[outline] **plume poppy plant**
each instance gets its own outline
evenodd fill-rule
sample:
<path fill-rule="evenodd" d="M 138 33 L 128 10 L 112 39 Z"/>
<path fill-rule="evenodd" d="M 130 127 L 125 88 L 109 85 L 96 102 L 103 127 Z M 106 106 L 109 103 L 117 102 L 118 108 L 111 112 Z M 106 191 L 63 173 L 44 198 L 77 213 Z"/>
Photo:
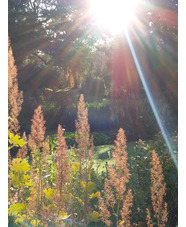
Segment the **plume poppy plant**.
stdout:
<path fill-rule="evenodd" d="M 151 190 L 151 194 L 152 206 L 154 213 L 154 217 L 156 220 L 157 226 L 160 227 L 164 227 L 168 219 L 167 218 L 168 213 L 167 212 L 167 204 L 168 203 L 164 202 L 164 197 L 166 194 L 165 189 L 166 191 L 166 185 L 164 182 L 164 177 L 161 162 L 160 164 L 160 159 L 154 149 L 152 152 L 152 160 L 151 165 L 152 163 L 151 174 L 151 185 L 152 183 Z M 147 210 L 147 216 L 146 218 L 148 226 L 151 227 L 153 226 L 153 222 L 150 215 L 150 211 L 147 207 L 146 212 Z"/>
<path fill-rule="evenodd" d="M 47 159 L 50 151 L 49 144 L 49 140 L 47 136 L 46 140 L 44 136 L 45 134 L 45 129 L 46 129 L 44 125 L 45 123 L 41 106 L 39 106 L 36 110 L 35 108 L 34 114 L 32 119 L 31 132 L 29 136 L 28 143 L 29 146 L 31 150 L 32 160 L 32 168 L 30 172 L 30 176 L 33 184 L 33 186 L 31 194 L 31 198 L 29 201 L 29 207 L 28 211 L 31 218 L 36 221 L 44 219 L 42 217 L 45 208 L 44 203 L 44 193 L 43 191 L 47 183 L 46 173 L 47 171 Z"/>
<path fill-rule="evenodd" d="M 29 140 L 28 143 L 32 151 L 35 153 L 37 149 L 42 147 L 42 143 L 44 140 L 45 130 L 46 130 L 44 118 L 41 106 L 39 106 L 36 110 L 35 108 L 34 114 L 32 119 L 31 132 L 29 136 Z"/>
<path fill-rule="evenodd" d="M 88 110 L 85 106 L 84 97 L 81 93 L 78 105 L 77 116 L 78 119 L 75 122 L 76 129 L 75 138 L 78 145 L 78 155 L 84 160 L 92 160 L 93 150 L 93 140 L 94 139 L 90 138 L 90 126 L 88 122 Z"/>
<path fill-rule="evenodd" d="M 100 217 L 103 222 L 108 226 L 112 224 L 111 220 L 109 220 L 111 216 L 111 212 L 116 218 L 116 226 L 130 226 L 130 213 L 131 215 L 130 207 L 133 205 L 132 200 L 133 198 L 131 189 L 127 190 L 126 185 L 129 181 L 129 170 L 127 166 L 127 162 L 126 139 L 124 130 L 120 128 L 118 132 L 116 141 L 115 142 L 115 146 L 113 146 L 114 151 L 113 151 L 112 155 L 115 162 L 115 166 L 109 165 L 108 168 L 108 177 L 105 181 L 104 190 L 104 194 L 103 198 L 99 195 L 99 203 Z"/>
<path fill-rule="evenodd" d="M 93 137 L 90 137 L 90 127 L 88 121 L 88 110 L 85 106 L 84 98 L 83 94 L 81 94 L 79 100 L 77 114 L 77 119 L 75 122 L 76 130 L 75 135 L 75 139 L 77 143 L 77 151 L 76 149 L 79 167 L 78 172 L 78 177 L 79 193 L 79 197 L 81 197 L 80 192 L 80 188 L 82 188 L 84 192 L 84 194 L 82 198 L 83 199 L 82 203 L 84 207 L 84 214 L 85 222 L 87 222 L 87 210 L 90 197 L 89 192 L 90 194 L 89 187 L 87 187 L 91 184 L 90 179 L 90 175 L 93 163 L 93 151 L 94 153 Z"/>
<path fill-rule="evenodd" d="M 19 124 L 18 117 L 20 113 L 23 100 L 23 92 L 19 90 L 17 76 L 17 68 L 16 68 L 12 50 L 10 43 L 10 39 L 8 37 L 8 113 L 9 117 L 8 124 L 9 131 L 12 133 L 16 133 L 18 132 L 20 127 Z"/>
<path fill-rule="evenodd" d="M 66 141 L 63 135 L 63 130 L 61 125 L 58 125 L 57 138 L 56 158 L 56 168 L 55 183 L 55 187 L 56 193 L 54 196 L 54 200 L 57 207 L 57 215 L 59 216 L 61 212 L 67 209 L 67 198 L 69 195 L 69 190 L 68 190 L 70 179 L 70 172 L 69 159 L 68 146 L 66 145 Z"/>
<path fill-rule="evenodd" d="M 19 130 L 20 126 L 19 125 L 18 117 L 20 113 L 23 100 L 23 92 L 19 90 L 17 76 L 17 69 L 15 65 L 15 62 L 11 45 L 9 37 L 8 38 L 8 117 L 8 125 L 9 135 L 12 134 L 17 134 Z M 8 183 L 9 197 L 11 197 L 11 191 L 10 189 L 11 185 L 10 169 L 11 161 L 11 154 L 10 149 L 15 146 L 11 146 L 8 150 L 8 176 L 9 178 Z"/>

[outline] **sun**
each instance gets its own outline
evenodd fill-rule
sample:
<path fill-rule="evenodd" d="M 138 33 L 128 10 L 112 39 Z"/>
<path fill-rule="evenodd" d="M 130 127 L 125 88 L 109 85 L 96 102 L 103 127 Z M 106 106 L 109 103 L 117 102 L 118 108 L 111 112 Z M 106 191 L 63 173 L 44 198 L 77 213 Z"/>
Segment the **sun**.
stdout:
<path fill-rule="evenodd" d="M 91 12 L 95 19 L 95 22 L 98 26 L 108 30 L 112 35 L 115 35 L 122 32 L 129 26 L 131 22 L 135 20 L 135 12 L 137 9 L 139 2 L 139 0 L 128 0 L 130 1 L 122 0 L 91 0 Z"/>

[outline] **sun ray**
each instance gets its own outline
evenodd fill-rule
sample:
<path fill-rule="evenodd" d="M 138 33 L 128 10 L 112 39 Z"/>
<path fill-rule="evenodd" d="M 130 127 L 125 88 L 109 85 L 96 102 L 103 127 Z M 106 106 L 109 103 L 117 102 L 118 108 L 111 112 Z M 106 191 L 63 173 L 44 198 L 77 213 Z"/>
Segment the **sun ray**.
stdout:
<path fill-rule="evenodd" d="M 128 32 L 126 30 L 125 35 L 126 37 L 134 60 L 136 65 L 137 71 L 138 69 L 139 76 L 143 85 L 144 88 L 148 99 L 152 109 L 158 125 L 160 129 L 165 142 L 168 148 L 172 158 L 177 169 L 178 167 L 178 162 L 176 158 L 175 159 L 175 154 L 174 154 L 172 146 L 168 137 L 168 134 L 165 128 L 162 123 L 162 121 L 160 117 L 156 106 L 151 93 L 147 84 L 145 77 L 145 75 L 141 67 L 140 63 L 136 54 L 136 52 L 133 45 Z"/>

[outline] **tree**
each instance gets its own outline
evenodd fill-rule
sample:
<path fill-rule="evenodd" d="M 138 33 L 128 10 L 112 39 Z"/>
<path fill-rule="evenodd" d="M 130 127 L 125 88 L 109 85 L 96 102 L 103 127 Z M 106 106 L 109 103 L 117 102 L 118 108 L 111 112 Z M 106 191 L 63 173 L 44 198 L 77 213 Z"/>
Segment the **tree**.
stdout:
<path fill-rule="evenodd" d="M 81 38 L 86 30 L 88 22 L 87 17 L 83 11 L 87 4 L 82 4 L 81 1 L 67 1 L 61 0 L 57 1 L 53 0 L 44 1 L 36 0 L 29 0 L 21 1 L 9 0 L 9 33 L 12 37 L 13 47 L 15 54 L 16 61 L 22 77 L 27 64 L 24 61 L 25 57 L 27 59 L 34 58 L 44 63 L 46 67 L 50 68 L 53 66 L 61 66 L 65 67 L 64 63 L 68 58 L 71 51 L 71 48 L 75 50 L 74 45 L 80 41 L 86 39 L 85 36 L 82 40 Z M 40 52 L 50 57 L 48 62 L 40 54 Z"/>

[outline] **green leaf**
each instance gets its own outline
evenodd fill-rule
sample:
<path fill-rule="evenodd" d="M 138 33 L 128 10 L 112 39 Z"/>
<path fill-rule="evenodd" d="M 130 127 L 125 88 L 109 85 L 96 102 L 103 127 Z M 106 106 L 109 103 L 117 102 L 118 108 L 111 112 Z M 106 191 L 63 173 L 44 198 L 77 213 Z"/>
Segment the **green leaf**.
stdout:
<path fill-rule="evenodd" d="M 26 212 L 27 206 L 26 204 L 22 203 L 18 203 L 10 205 L 9 212 L 9 213 L 13 215 L 17 215 L 17 214 L 22 212 Z"/>
<path fill-rule="evenodd" d="M 53 89 L 48 88 L 44 88 L 46 89 L 44 90 L 53 91 Z"/>
<path fill-rule="evenodd" d="M 57 93 L 63 91 L 62 89 L 59 89 L 55 92 Z"/>
<path fill-rule="evenodd" d="M 45 195 L 47 199 L 51 199 L 52 198 L 54 193 L 54 189 L 50 188 L 47 190 L 46 188 L 44 191 Z"/>
<path fill-rule="evenodd" d="M 8 140 L 11 145 L 9 148 L 10 149 L 14 147 L 22 147 L 25 143 L 23 139 L 18 135 L 14 135 L 14 134 L 9 132 L 8 134 L 9 136 L 9 140 Z"/>
<path fill-rule="evenodd" d="M 98 222 L 100 217 L 100 216 L 99 212 L 95 211 L 91 212 L 93 213 L 89 213 L 89 214 L 91 221 L 96 222 Z"/>

